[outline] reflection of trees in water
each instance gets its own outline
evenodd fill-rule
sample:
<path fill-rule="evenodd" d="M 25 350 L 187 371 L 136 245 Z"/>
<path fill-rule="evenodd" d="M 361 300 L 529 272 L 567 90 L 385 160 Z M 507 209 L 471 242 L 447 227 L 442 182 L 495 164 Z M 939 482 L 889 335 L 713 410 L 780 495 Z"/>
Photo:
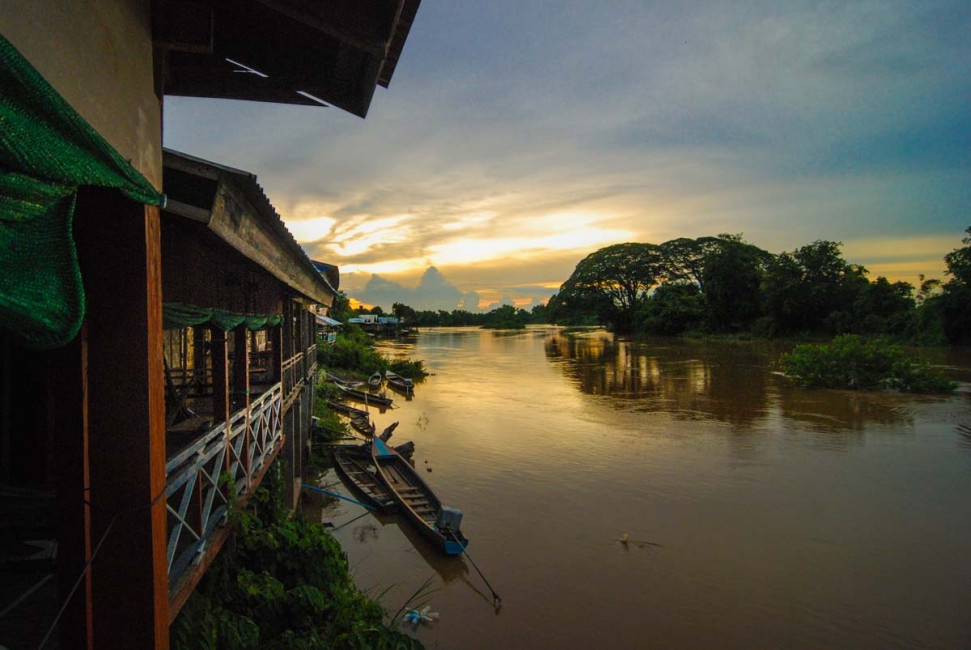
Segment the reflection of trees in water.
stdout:
<path fill-rule="evenodd" d="M 786 347 L 764 342 L 743 342 L 633 341 L 617 340 L 604 333 L 581 335 L 553 331 L 546 343 L 546 353 L 585 394 L 609 396 L 618 408 L 643 412 L 665 412 L 679 419 L 715 420 L 735 425 L 739 431 L 750 429 L 755 422 L 765 419 L 776 404 L 786 420 L 801 423 L 818 432 L 861 431 L 868 425 L 887 425 L 913 422 L 912 416 L 901 404 L 899 395 L 888 393 L 855 393 L 847 391 L 806 390 L 795 387 L 783 378 L 772 376 L 772 362 Z M 840 444 L 851 444 L 851 437 Z"/>
<path fill-rule="evenodd" d="M 683 419 L 713 419 L 737 425 L 748 425 L 765 416 L 767 407 L 769 353 L 756 347 L 721 344 L 615 340 L 607 337 L 574 336 L 555 331 L 546 342 L 547 357 L 556 361 L 585 394 L 614 397 L 618 407 L 645 412 L 666 412 Z"/>
<path fill-rule="evenodd" d="M 842 435 L 837 438 L 821 439 L 821 443 L 828 445 L 847 445 L 862 442 L 864 429 L 877 425 L 913 425 L 914 415 L 900 403 L 900 396 L 892 393 L 876 392 L 859 392 L 835 390 L 809 390 L 786 384 L 780 391 L 779 402 L 781 413 L 788 421 L 801 423 L 810 430 L 822 434 L 843 433 L 853 432 L 859 434 L 851 437 Z"/>

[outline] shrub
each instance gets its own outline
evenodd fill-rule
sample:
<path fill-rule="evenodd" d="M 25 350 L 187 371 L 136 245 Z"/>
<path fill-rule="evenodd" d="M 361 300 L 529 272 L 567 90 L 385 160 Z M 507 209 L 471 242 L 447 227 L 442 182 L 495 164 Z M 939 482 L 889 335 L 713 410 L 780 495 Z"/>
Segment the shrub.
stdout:
<path fill-rule="evenodd" d="M 932 393 L 951 392 L 958 385 L 942 373 L 932 368 L 923 359 L 910 359 L 900 347 L 879 339 L 867 340 L 855 335 L 841 335 L 828 344 L 806 344 L 796 346 L 791 353 L 782 355 L 779 361 L 786 374 L 796 378 L 801 385 L 814 388 L 839 388 L 865 390 L 885 386 L 909 392 Z"/>
<path fill-rule="evenodd" d="M 224 549 L 205 575 L 171 627 L 172 648 L 366 648 L 409 649 L 422 647 L 420 642 L 385 624 L 385 614 L 380 605 L 359 591 L 351 579 L 347 559 L 339 544 L 321 524 L 288 517 L 272 484 L 269 490 L 261 488 L 256 495 L 259 516 L 247 510 L 235 510 L 232 519 L 236 534 L 235 546 Z M 271 470 L 268 481 L 283 486 L 275 470 Z"/>

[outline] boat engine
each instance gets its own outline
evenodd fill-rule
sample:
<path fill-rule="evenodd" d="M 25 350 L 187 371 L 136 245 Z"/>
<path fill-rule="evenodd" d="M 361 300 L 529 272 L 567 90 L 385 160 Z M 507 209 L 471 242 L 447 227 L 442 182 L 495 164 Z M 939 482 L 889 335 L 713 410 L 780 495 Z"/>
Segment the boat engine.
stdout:
<path fill-rule="evenodd" d="M 463 514 L 460 510 L 446 507 L 442 507 L 437 516 L 435 524 L 439 530 L 448 530 L 455 533 L 459 532 Z"/>

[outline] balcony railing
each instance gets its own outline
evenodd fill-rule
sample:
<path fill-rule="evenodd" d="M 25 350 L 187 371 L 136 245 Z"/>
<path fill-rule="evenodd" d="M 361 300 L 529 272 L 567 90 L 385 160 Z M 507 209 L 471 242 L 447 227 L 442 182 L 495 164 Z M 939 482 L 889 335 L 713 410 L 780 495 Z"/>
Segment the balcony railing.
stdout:
<path fill-rule="evenodd" d="M 267 466 L 283 441 L 282 415 L 283 389 L 278 382 L 252 402 L 250 409 L 241 409 L 230 417 L 228 440 L 226 433 L 226 423 L 220 423 L 168 461 L 166 466 L 167 482 L 168 540 L 167 556 L 170 587 L 176 584 L 190 566 L 200 561 L 213 534 L 225 522 L 231 497 L 248 496 L 261 480 Z"/>
<path fill-rule="evenodd" d="M 282 383 L 284 403 L 289 403 L 293 394 L 301 385 L 305 375 L 303 364 L 304 353 L 298 353 L 292 357 L 283 361 L 282 366 Z"/>

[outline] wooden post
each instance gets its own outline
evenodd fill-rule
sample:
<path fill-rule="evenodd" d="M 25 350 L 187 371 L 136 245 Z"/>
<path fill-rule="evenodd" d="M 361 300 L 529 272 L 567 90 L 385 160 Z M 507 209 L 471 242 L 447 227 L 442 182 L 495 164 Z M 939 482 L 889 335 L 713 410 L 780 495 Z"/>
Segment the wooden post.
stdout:
<path fill-rule="evenodd" d="M 268 337 L 271 349 L 271 358 L 270 362 L 272 382 L 274 383 L 282 381 L 282 364 L 283 360 L 282 341 L 282 324 L 272 328 L 268 332 Z"/>
<path fill-rule="evenodd" d="M 91 540 L 104 541 L 91 568 L 94 646 L 98 647 L 167 648 L 169 616 L 165 487 L 166 473 L 164 378 L 162 355 L 160 227 L 159 209 L 132 202 L 114 191 L 86 189 L 79 193 L 76 215 L 76 237 L 87 299 L 88 431 L 91 516 Z"/>
<path fill-rule="evenodd" d="M 193 335 L 193 363 L 192 376 L 196 394 L 206 392 L 204 388 L 208 380 L 205 347 L 205 328 L 200 326 L 192 327 Z"/>
<path fill-rule="evenodd" d="M 228 471 L 230 460 L 228 451 L 229 439 L 229 421 L 231 413 L 228 347 L 228 333 L 213 327 L 211 331 L 212 376 L 213 390 L 213 425 L 217 426 L 219 422 L 225 423 L 225 438 L 227 446 L 224 469 Z"/>
<path fill-rule="evenodd" d="M 233 392 L 242 397 L 238 406 L 246 410 L 246 420 L 241 461 L 246 479 L 248 491 L 250 478 L 249 447 L 250 449 L 251 427 L 249 410 L 251 402 L 249 375 L 250 360 L 249 345 L 250 337 L 245 325 L 240 325 L 233 332 L 234 339 Z"/>
<path fill-rule="evenodd" d="M 90 486 L 88 452 L 87 328 L 83 327 L 74 342 L 51 352 L 53 391 L 56 401 L 53 414 L 58 443 L 55 451 L 57 480 L 55 528 L 58 542 L 57 565 L 57 592 L 60 601 L 67 597 L 91 556 L 91 512 L 86 503 Z M 68 650 L 93 647 L 92 573 L 88 572 L 69 603 L 60 623 L 59 646 Z"/>

